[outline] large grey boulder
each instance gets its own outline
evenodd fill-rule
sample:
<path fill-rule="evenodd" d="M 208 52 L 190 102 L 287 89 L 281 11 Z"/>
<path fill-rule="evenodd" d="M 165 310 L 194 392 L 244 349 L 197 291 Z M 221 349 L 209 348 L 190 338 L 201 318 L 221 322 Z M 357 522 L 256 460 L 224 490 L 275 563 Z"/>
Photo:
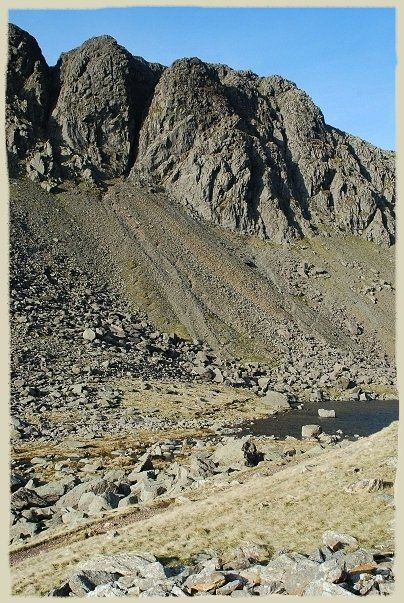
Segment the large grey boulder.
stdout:
<path fill-rule="evenodd" d="M 120 497 L 115 494 L 111 493 L 106 493 L 99 495 L 95 494 L 92 492 L 84 492 L 81 496 L 77 506 L 79 511 L 83 511 L 89 515 L 95 515 L 103 511 L 109 510 L 117 507 L 120 499 Z"/>
<path fill-rule="evenodd" d="M 356 546 L 358 543 L 357 539 L 350 535 L 345 534 L 332 530 L 328 530 L 323 533 L 323 543 L 327 546 L 334 551 L 342 548 L 345 546 Z"/>
<path fill-rule="evenodd" d="M 322 429 L 321 426 L 313 424 L 310 424 L 302 426 L 302 438 L 314 438 L 318 436 L 322 433 Z"/>
<path fill-rule="evenodd" d="M 320 578 L 309 583 L 305 589 L 303 594 L 307 596 L 356 596 L 348 590 L 341 586 L 328 581 L 324 578 Z"/>
<path fill-rule="evenodd" d="M 217 468 L 215 464 L 209 456 L 204 454 L 200 454 L 192 457 L 190 465 L 190 474 L 193 478 L 198 479 L 204 479 L 215 474 L 217 470 Z"/>
<path fill-rule="evenodd" d="M 38 493 L 33 490 L 29 489 L 25 487 L 20 488 L 11 495 L 11 501 L 10 505 L 12 510 L 19 511 L 24 509 L 28 509 L 32 507 L 46 507 L 48 503 L 45 499 L 41 497 Z"/>
<path fill-rule="evenodd" d="M 109 573 L 109 580 L 112 581 L 118 577 L 123 576 L 139 576 L 143 578 L 152 578 L 156 580 L 165 580 L 166 576 L 163 565 L 152 555 L 145 553 L 132 554 L 126 553 L 121 554 L 95 557 L 85 562 L 79 566 L 78 570 L 83 573 L 94 578 L 95 574 L 99 576 L 98 584 L 105 580 L 105 575 Z"/>
<path fill-rule="evenodd" d="M 108 583 L 106 584 L 102 584 L 98 586 L 92 591 L 88 592 L 89 593 L 84 596 L 87 597 L 122 597 L 126 594 L 118 587 Z"/>
<path fill-rule="evenodd" d="M 39 527 L 37 523 L 29 521 L 23 519 L 15 523 L 10 529 L 9 537 L 11 542 L 18 540 L 22 538 L 31 537 L 37 532 Z"/>
<path fill-rule="evenodd" d="M 318 416 L 322 418 L 334 418 L 336 417 L 336 413 L 334 409 L 318 409 Z"/>
<path fill-rule="evenodd" d="M 71 488 L 74 483 L 74 478 L 68 477 L 57 481 L 49 482 L 43 485 L 39 486 L 35 488 L 35 492 L 49 504 L 55 503 L 58 499 L 62 497 L 69 488 Z"/>
<path fill-rule="evenodd" d="M 78 484 L 57 500 L 55 506 L 59 508 L 64 507 L 77 507 L 81 498 L 84 493 L 91 493 L 95 495 L 114 494 L 118 494 L 118 486 L 112 482 L 98 478 Z"/>
<path fill-rule="evenodd" d="M 269 414 L 275 413 L 281 411 L 290 409 L 290 404 L 289 404 L 287 396 L 279 392 L 271 390 L 268 390 L 265 394 L 260 400 L 268 409 Z"/>
<path fill-rule="evenodd" d="M 319 568 L 319 564 L 311 560 L 300 554 L 294 553 L 283 554 L 271 561 L 263 570 L 261 574 L 261 583 L 282 582 L 288 594 L 297 595 L 302 595 L 308 584 L 318 576 Z"/>
<path fill-rule="evenodd" d="M 206 592 L 215 589 L 219 588 L 225 584 L 226 579 L 222 572 L 208 570 L 206 571 L 204 570 L 198 574 L 194 574 L 188 577 L 184 583 L 184 587 L 188 593 L 198 592 Z"/>
<path fill-rule="evenodd" d="M 224 468 L 227 467 L 231 467 L 239 470 L 244 464 L 244 455 L 242 450 L 242 446 L 249 438 L 249 436 L 245 436 L 238 439 L 231 437 L 224 438 L 222 442 L 217 445 L 215 450 L 211 456 L 212 461 L 220 467 Z"/>

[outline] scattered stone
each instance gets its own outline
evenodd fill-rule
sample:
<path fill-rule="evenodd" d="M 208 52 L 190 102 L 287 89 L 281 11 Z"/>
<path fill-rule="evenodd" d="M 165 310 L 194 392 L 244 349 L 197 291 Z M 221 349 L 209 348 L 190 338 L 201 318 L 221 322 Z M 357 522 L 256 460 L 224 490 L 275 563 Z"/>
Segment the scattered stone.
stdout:
<path fill-rule="evenodd" d="M 308 584 L 303 593 L 306 596 L 355 596 L 355 595 L 342 586 L 338 584 L 334 584 L 324 579 L 318 579 Z"/>
<path fill-rule="evenodd" d="M 91 342 L 95 340 L 96 336 L 96 333 L 90 328 L 86 328 L 83 333 L 83 339 L 84 339 Z"/>
<path fill-rule="evenodd" d="M 379 478 L 373 478 L 371 479 L 363 479 L 356 482 L 352 484 L 345 488 L 345 491 L 348 493 L 373 492 L 378 491 L 383 489 L 385 484 L 383 480 Z"/>
<path fill-rule="evenodd" d="M 150 454 L 146 453 L 140 457 L 137 464 L 131 473 L 128 477 L 129 481 L 130 480 L 135 477 L 137 473 L 148 471 L 153 471 L 154 467 L 152 462 L 152 458 Z"/>
<path fill-rule="evenodd" d="M 50 596 L 139 596 L 143 597 L 158 596 L 205 596 L 211 594 L 226 596 L 243 596 L 279 594 L 323 596 L 349 596 L 391 593 L 394 589 L 394 578 L 385 554 L 375 554 L 369 550 L 362 549 L 346 550 L 345 545 L 356 547 L 356 540 L 350 536 L 330 530 L 324 533 L 324 540 L 331 543 L 335 548 L 324 547 L 317 549 L 316 560 L 309 556 L 296 553 L 280 553 L 269 561 L 264 561 L 267 552 L 261 547 L 252 543 L 241 544 L 235 552 L 235 557 L 247 562 L 245 569 L 225 569 L 215 552 L 200 553 L 192 558 L 192 566 L 165 567 L 153 556 L 148 554 L 125 554 L 100 556 L 83 563 L 71 574 L 68 582 L 49 592 Z"/>

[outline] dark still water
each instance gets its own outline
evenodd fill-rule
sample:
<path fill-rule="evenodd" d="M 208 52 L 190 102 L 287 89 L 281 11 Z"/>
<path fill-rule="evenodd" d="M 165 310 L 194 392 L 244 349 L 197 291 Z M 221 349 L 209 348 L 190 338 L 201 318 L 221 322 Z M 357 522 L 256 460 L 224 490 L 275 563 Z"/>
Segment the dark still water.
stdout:
<path fill-rule="evenodd" d="M 244 425 L 241 435 L 272 435 L 283 438 L 288 435 L 300 438 L 302 425 L 311 424 L 321 425 L 324 433 L 333 434 L 340 429 L 347 436 L 351 437 L 355 435 L 367 436 L 380 430 L 399 418 L 399 405 L 398 400 L 369 400 L 367 401 L 355 401 L 337 402 L 323 401 L 319 403 L 305 403 L 303 409 L 296 409 L 263 419 L 260 419 Z M 318 413 L 318 408 L 334 409 L 336 413 L 336 418 L 319 418 Z"/>

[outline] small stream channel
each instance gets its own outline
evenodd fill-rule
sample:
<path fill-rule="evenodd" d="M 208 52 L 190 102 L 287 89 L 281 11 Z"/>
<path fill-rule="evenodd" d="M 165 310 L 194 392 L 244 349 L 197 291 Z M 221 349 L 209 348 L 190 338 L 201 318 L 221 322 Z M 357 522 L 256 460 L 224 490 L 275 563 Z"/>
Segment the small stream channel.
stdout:
<path fill-rule="evenodd" d="M 288 435 L 301 438 L 301 429 L 304 424 L 316 424 L 322 427 L 323 432 L 330 434 L 335 434 L 337 430 L 341 430 L 347 438 L 352 438 L 356 435 L 367 436 L 379 431 L 399 418 L 399 405 L 398 400 L 368 400 L 366 401 L 323 401 L 319 403 L 305 402 L 302 409 L 294 408 L 288 411 L 266 418 L 262 418 L 245 424 L 237 436 L 252 435 L 273 435 L 280 438 L 284 438 Z M 318 413 L 318 408 L 334 409 L 336 413 L 336 418 L 319 418 Z"/>

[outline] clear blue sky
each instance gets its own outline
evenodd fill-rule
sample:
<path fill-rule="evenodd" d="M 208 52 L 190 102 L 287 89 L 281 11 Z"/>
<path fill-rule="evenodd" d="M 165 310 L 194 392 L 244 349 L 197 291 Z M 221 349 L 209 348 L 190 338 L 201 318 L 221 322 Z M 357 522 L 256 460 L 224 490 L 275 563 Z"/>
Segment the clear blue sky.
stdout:
<path fill-rule="evenodd" d="M 386 8 L 248 8 L 140 7 L 87 10 L 10 10 L 8 19 L 31 33 L 37 40 L 49 65 L 55 64 L 60 54 L 77 46 L 90 37 L 105 34 L 111 35 L 133 54 L 168 65 L 178 58 L 196 56 L 206 61 L 224 63 L 236 69 L 250 69 L 260 75 L 278 74 L 291 80 L 308 93 L 323 112 L 326 122 L 386 149 L 395 149 L 395 10 Z"/>

